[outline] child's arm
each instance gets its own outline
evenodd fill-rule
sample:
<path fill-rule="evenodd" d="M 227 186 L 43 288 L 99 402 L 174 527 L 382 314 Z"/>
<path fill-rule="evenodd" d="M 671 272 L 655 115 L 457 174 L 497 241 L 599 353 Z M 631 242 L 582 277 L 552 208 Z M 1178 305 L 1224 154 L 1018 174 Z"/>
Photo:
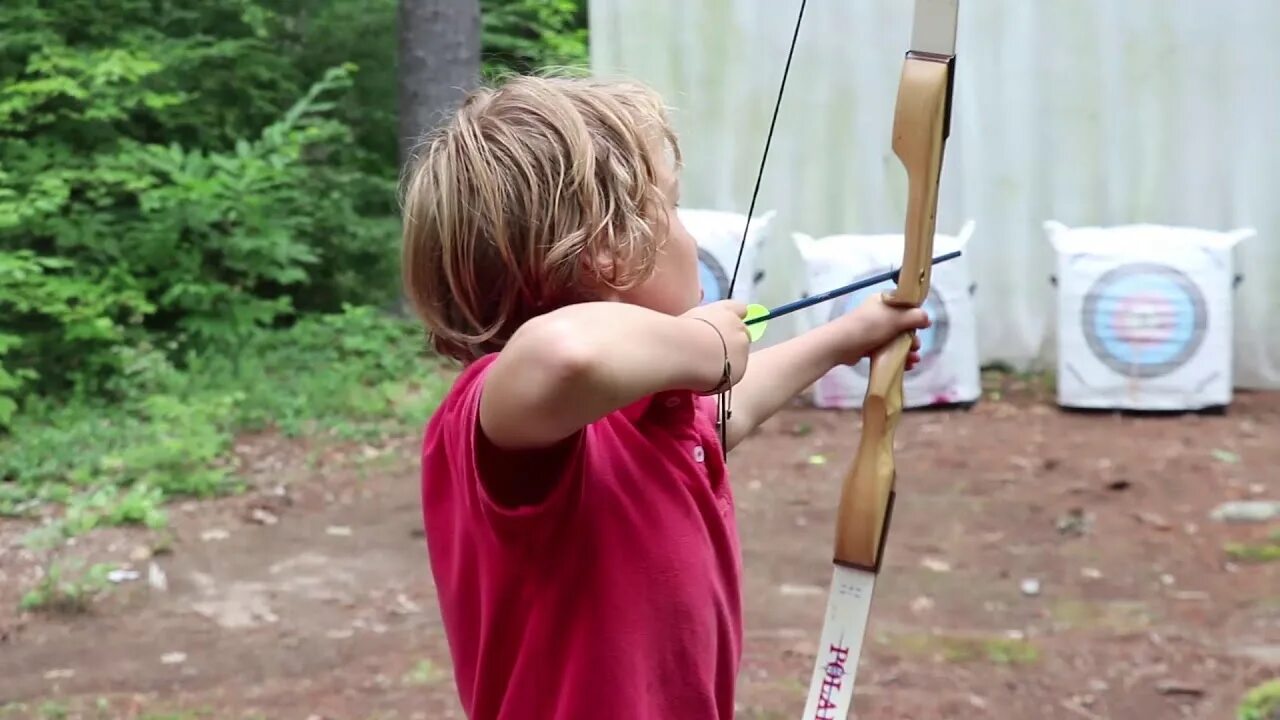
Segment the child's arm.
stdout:
<path fill-rule="evenodd" d="M 903 332 L 928 327 L 929 319 L 921 309 L 900 310 L 885 305 L 878 294 L 849 314 L 788 341 L 752 354 L 748 371 L 732 392 L 732 414 L 727 429 L 727 445 L 732 448 L 797 395 L 836 365 L 855 363 Z M 919 346 L 918 338 L 913 345 L 908 367 L 919 361 L 916 352 Z"/>
<path fill-rule="evenodd" d="M 741 378 L 746 369 L 749 337 L 742 320 L 746 306 L 731 301 L 706 305 L 677 317 L 620 302 L 595 302 L 571 305 L 530 320 L 516 332 L 488 372 L 480 401 L 480 424 L 489 442 L 506 449 L 525 449 L 550 446 L 610 412 L 659 391 L 681 389 L 705 392 L 714 389 L 721 380 L 727 348 L 734 382 Z"/>

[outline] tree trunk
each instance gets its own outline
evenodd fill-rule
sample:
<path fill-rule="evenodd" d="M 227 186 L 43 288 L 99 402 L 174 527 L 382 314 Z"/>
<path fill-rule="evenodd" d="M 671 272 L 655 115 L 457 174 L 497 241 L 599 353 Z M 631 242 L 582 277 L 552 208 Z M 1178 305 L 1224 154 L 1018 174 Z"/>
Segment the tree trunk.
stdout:
<path fill-rule="evenodd" d="M 399 0 L 399 160 L 402 167 L 407 162 L 420 138 L 458 105 L 465 93 L 476 86 L 479 82 L 481 33 L 479 0 Z"/>

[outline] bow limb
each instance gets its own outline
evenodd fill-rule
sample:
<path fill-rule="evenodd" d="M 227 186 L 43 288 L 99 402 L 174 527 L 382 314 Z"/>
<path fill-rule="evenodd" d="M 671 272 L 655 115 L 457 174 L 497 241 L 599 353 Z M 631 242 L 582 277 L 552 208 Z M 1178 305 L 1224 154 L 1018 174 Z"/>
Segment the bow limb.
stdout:
<path fill-rule="evenodd" d="M 903 378 L 914 335 L 903 334 L 872 354 L 866 395 L 862 407 L 862 431 L 855 457 L 842 482 L 835 536 L 833 579 L 805 711 L 805 720 L 842 720 L 850 714 L 857 668 L 895 497 L 896 467 L 894 453 L 895 432 L 904 407 Z M 895 111 L 892 146 L 908 174 L 908 196 L 902 261 L 896 288 L 883 296 L 886 303 L 898 307 L 920 307 L 929 294 L 938 191 L 944 147 L 948 135 L 954 70 L 954 40 L 958 0 L 917 0 L 911 51 L 905 57 Z"/>

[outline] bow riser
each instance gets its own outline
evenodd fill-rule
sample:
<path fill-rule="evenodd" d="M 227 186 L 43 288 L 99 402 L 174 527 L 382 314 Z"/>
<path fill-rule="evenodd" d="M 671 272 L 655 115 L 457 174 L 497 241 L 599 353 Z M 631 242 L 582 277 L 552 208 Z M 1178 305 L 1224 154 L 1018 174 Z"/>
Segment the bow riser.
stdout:
<path fill-rule="evenodd" d="M 901 307 L 920 307 L 929 295 L 938 190 L 946 133 L 949 91 L 953 65 L 949 58 L 934 58 L 911 53 L 905 60 L 895 112 L 892 146 L 907 172 L 908 199 L 902 264 L 896 288 L 885 295 L 885 303 Z M 834 562 L 874 572 L 878 570 L 896 472 L 893 449 L 895 432 L 904 406 L 903 389 L 905 366 L 914 337 L 906 333 L 872 355 L 867 391 L 862 408 L 863 425 L 858 451 L 843 484 L 837 520 Z"/>

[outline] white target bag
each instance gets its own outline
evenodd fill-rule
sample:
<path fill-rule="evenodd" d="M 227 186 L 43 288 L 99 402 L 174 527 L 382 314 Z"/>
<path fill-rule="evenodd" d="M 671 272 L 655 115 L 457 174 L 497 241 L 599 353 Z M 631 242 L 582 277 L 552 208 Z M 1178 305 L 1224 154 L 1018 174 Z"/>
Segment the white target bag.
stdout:
<path fill-rule="evenodd" d="M 908 408 L 941 405 L 966 405 L 975 402 L 982 393 L 970 275 L 966 255 L 932 267 L 930 292 L 924 304 L 933 325 L 917 333 L 921 343 L 921 362 L 904 376 L 904 406 Z M 807 295 L 816 295 L 865 278 L 897 269 L 902 261 L 904 239 L 901 234 L 858 235 L 837 235 L 816 239 L 797 233 L 794 239 L 805 262 L 808 280 Z M 861 407 L 866 392 L 870 362 L 865 359 L 852 366 L 838 366 L 821 377 L 812 389 L 813 402 L 816 407 L 844 409 Z M 807 327 L 816 327 L 856 308 L 869 297 L 894 289 L 894 282 L 889 280 L 807 309 Z M 935 234 L 934 256 L 958 250 L 963 253 L 973 234 L 975 223 L 970 219 L 956 236 Z"/>
<path fill-rule="evenodd" d="M 742 247 L 742 257 L 733 291 L 733 299 L 746 303 L 752 302 L 755 288 L 764 278 L 763 271 L 758 266 L 757 261 L 761 245 L 768 236 L 775 212 L 771 211 L 752 219 L 746 241 L 743 246 L 743 233 L 748 221 L 745 214 L 714 210 L 681 208 L 677 211 L 681 222 L 698 243 L 700 281 L 704 292 L 702 304 L 706 304 L 727 299 L 739 250 Z"/>
<path fill-rule="evenodd" d="M 1057 254 L 1057 396 L 1062 407 L 1146 411 L 1190 411 L 1227 406 L 1232 398 L 1233 247 L 1256 233 L 1252 228 L 1226 232 L 1142 224 L 1107 227 L 1070 228 L 1053 220 L 1043 226 Z"/>

